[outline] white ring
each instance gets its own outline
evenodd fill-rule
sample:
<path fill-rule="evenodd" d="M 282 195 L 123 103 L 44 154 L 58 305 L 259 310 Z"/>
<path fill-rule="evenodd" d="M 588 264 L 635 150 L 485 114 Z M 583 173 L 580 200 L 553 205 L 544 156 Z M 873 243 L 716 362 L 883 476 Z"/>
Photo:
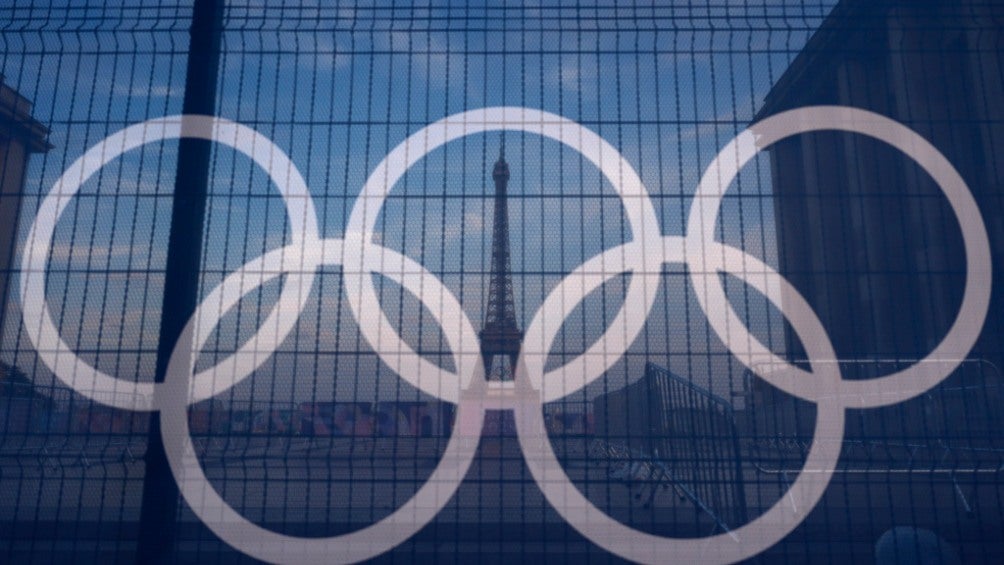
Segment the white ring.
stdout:
<path fill-rule="evenodd" d="M 346 272 L 345 284 L 350 306 L 368 342 L 395 371 L 420 390 L 447 400 L 440 392 L 451 377 L 448 372 L 430 363 L 413 351 L 395 331 L 380 307 L 370 274 L 360 267 L 375 247 L 371 245 L 378 217 L 388 193 L 412 165 L 440 146 L 464 136 L 491 131 L 520 131 L 540 135 L 557 141 L 577 151 L 601 171 L 621 198 L 635 243 L 643 249 L 661 244 L 661 234 L 654 208 L 640 177 L 618 151 L 594 132 L 575 122 L 551 113 L 518 107 L 495 107 L 468 111 L 447 117 L 421 129 L 394 148 L 369 176 L 350 215 L 346 230 L 347 249 L 356 249 L 358 253 L 347 253 L 345 258 Z M 653 284 L 661 264 L 649 261 L 650 253 L 643 253 L 641 265 L 636 259 L 622 256 L 620 265 L 602 264 L 604 268 L 616 270 L 605 277 L 634 270 L 621 313 L 589 351 L 620 351 L 619 355 L 581 356 L 546 375 L 561 382 L 546 384 L 550 399 L 580 389 L 600 376 L 615 363 L 639 333 L 655 301 L 657 286 Z M 538 315 L 528 329 L 520 351 L 528 361 L 531 381 L 538 379 L 549 351 L 539 349 L 544 341 L 537 339 L 553 329 L 537 326 L 554 322 L 548 316 Z M 456 367 L 461 376 L 473 374 L 480 345 L 477 340 L 465 342 L 464 364 Z M 578 289 L 560 285 L 548 299 L 578 303 L 586 296 L 578 294 Z M 593 259 L 600 262 L 615 257 L 616 247 Z M 625 310 L 645 313 L 641 319 L 624 319 Z M 384 356 L 395 355 L 390 363 Z M 589 358 L 589 363 L 578 362 Z"/>
<path fill-rule="evenodd" d="M 442 458 L 427 481 L 409 501 L 387 517 L 358 531 L 324 538 L 309 538 L 286 535 L 265 529 L 240 515 L 216 492 L 205 475 L 191 442 L 186 407 L 197 400 L 216 394 L 236 383 L 236 379 L 205 384 L 189 381 L 195 359 L 213 326 L 204 321 L 201 311 L 219 301 L 224 305 L 213 312 L 224 312 L 248 292 L 284 272 L 294 271 L 305 263 L 315 267 L 340 264 L 344 246 L 340 240 L 326 239 L 308 250 L 292 244 L 250 262 L 230 275 L 200 304 L 179 338 L 171 357 L 165 382 L 158 397 L 165 451 L 180 490 L 192 511 L 225 542 L 255 558 L 272 562 L 356 562 L 377 556 L 409 538 L 435 517 L 449 501 L 467 473 L 477 447 L 477 443 L 484 418 L 484 405 L 480 401 L 487 383 L 484 379 L 470 379 L 471 386 L 458 396 L 457 420 L 465 422 L 464 428 L 457 426 Z M 400 267 L 385 274 L 418 297 L 435 296 L 432 311 L 463 316 L 462 308 L 441 282 L 416 263 L 392 250 L 381 248 L 381 256 Z M 446 337 L 457 358 L 463 334 L 445 332 Z M 368 254 L 367 270 L 378 270 L 377 256 Z M 272 353 L 259 353 L 260 357 L 268 358 Z"/>
<path fill-rule="evenodd" d="M 308 242 L 317 240 L 316 213 L 304 180 L 286 154 L 266 137 L 254 130 L 225 119 L 198 115 L 186 115 L 155 119 L 131 126 L 109 136 L 91 148 L 71 165 L 55 183 L 40 205 L 26 240 L 20 278 L 20 294 L 25 331 L 42 361 L 62 382 L 84 396 L 100 403 L 123 409 L 143 411 L 155 409 L 158 384 L 150 382 L 129 382 L 106 374 L 79 358 L 64 341 L 53 323 L 46 299 L 46 273 L 52 238 L 60 216 L 86 180 L 109 162 L 128 151 L 152 142 L 181 138 L 196 138 L 221 143 L 245 154 L 266 171 L 283 196 L 292 230 L 293 242 Z M 221 364 L 238 373 L 232 380 L 240 380 L 256 368 L 257 349 L 278 347 L 297 319 L 281 313 L 295 307 L 298 316 L 308 297 L 300 288 L 311 286 L 313 278 L 312 271 L 301 279 L 287 281 L 272 312 L 262 325 L 268 331 L 261 331 Z M 213 381 L 217 376 L 214 367 L 198 373 L 196 382 Z M 214 389 L 211 383 L 199 388 Z"/>
<path fill-rule="evenodd" d="M 656 535 L 634 529 L 605 514 L 582 494 L 564 471 L 549 442 L 540 406 L 528 401 L 515 404 L 517 433 L 528 468 L 549 502 L 566 521 L 588 539 L 622 558 L 645 563 L 662 563 L 671 558 L 682 563 L 730 563 L 748 558 L 770 547 L 797 527 L 825 492 L 840 455 L 840 441 L 819 441 L 843 436 L 845 410 L 834 394 L 836 387 L 841 383 L 838 364 L 822 362 L 833 358 L 832 346 L 824 331 L 820 339 L 809 340 L 806 347 L 816 384 L 820 390 L 814 438 L 803 469 L 782 498 L 758 518 L 729 532 L 703 538 L 673 538 Z M 680 262 L 682 253 L 680 237 L 666 237 L 666 263 Z M 735 265 L 738 255 L 747 255 L 743 251 L 716 243 Z M 801 336 L 803 317 L 792 321 L 793 328 Z M 798 500 L 797 508 L 788 502 L 788 496 Z M 745 280 L 745 271 L 730 273 Z M 751 263 L 763 264 L 749 256 Z M 809 332 L 816 334 L 819 328 L 813 327 Z M 517 372 L 517 379 L 523 379 L 522 372 Z"/>
<path fill-rule="evenodd" d="M 720 151 L 701 179 L 691 210 L 687 228 L 688 262 L 698 300 L 714 330 L 741 362 L 750 369 L 762 363 L 784 368 L 785 378 L 763 375 L 768 381 L 789 393 L 807 400 L 818 400 L 818 391 L 813 391 L 814 381 L 807 372 L 779 358 L 752 335 L 732 309 L 716 273 L 724 269 L 735 273 L 742 265 L 727 265 L 704 248 L 715 241 L 714 233 L 722 197 L 743 166 L 765 147 L 791 136 L 819 130 L 837 130 L 863 134 L 880 140 L 902 151 L 930 175 L 948 199 L 962 232 L 967 265 L 965 290 L 959 312 L 947 335 L 924 359 L 894 374 L 863 380 L 843 380 L 838 393 L 845 406 L 859 408 L 883 406 L 912 398 L 934 387 L 955 370 L 977 340 L 987 314 L 991 290 L 991 258 L 987 232 L 977 205 L 963 179 L 951 164 L 935 147 L 914 131 L 891 119 L 865 110 L 835 106 L 815 106 L 786 111 L 764 119 L 741 133 Z M 784 299 L 805 302 L 789 284 L 790 294 Z"/>

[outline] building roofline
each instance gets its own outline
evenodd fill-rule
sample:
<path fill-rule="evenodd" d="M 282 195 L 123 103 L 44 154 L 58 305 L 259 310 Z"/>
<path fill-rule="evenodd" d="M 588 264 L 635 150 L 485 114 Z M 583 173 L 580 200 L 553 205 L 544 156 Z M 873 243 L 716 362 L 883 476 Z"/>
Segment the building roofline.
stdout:
<path fill-rule="evenodd" d="M 47 141 L 49 129 L 31 116 L 32 104 L 29 100 L 5 83 L 4 76 L 0 73 L 0 136 L 15 137 L 24 140 L 29 152 L 46 152 L 54 147 Z"/>
<path fill-rule="evenodd" d="M 818 67 L 827 63 L 824 58 L 832 51 L 831 46 L 838 42 L 846 43 L 848 38 L 849 22 L 874 17 L 884 12 L 888 6 L 886 0 L 840 0 L 827 16 L 805 45 L 765 96 L 763 104 L 753 117 L 753 123 L 793 106 L 792 102 L 805 92 L 808 72 L 818 72 Z"/>

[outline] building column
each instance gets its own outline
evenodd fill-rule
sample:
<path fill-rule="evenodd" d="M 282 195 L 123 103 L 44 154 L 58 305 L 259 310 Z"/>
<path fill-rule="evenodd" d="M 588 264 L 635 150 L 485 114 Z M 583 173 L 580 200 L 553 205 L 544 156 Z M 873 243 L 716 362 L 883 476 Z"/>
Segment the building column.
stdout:
<path fill-rule="evenodd" d="M 12 88 L 4 83 L 3 76 L 0 74 L 0 343 L 2 343 L 11 280 L 14 274 L 20 213 L 27 163 L 31 153 L 47 152 L 51 147 L 47 142 L 48 129 L 31 117 L 32 104 Z"/>

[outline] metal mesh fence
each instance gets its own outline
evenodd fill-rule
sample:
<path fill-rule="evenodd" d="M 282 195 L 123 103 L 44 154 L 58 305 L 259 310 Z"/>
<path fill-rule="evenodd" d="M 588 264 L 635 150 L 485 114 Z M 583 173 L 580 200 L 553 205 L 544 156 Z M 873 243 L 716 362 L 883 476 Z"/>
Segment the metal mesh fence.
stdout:
<path fill-rule="evenodd" d="M 190 4 L 31 2 L 0 7 L 0 550 L 4 562 L 234 562 L 318 560 L 300 546 L 389 523 L 406 524 L 365 542 L 381 549 L 356 554 L 382 561 L 507 561 L 738 560 L 773 562 L 1001 562 L 1004 558 L 1004 421 L 1000 413 L 1004 344 L 1000 285 L 1004 243 L 1004 61 L 1000 54 L 1004 9 L 994 1 L 687 2 L 664 5 L 546 2 L 516 5 L 248 2 L 201 0 Z M 858 113 L 843 131 L 808 131 L 764 144 L 774 130 L 753 124 L 790 110 L 819 105 L 866 109 L 915 131 L 952 165 L 975 208 L 948 197 L 919 142 L 896 129 L 897 146 L 854 131 Z M 188 318 L 195 320 L 190 401 L 173 405 L 171 360 Z M 713 199 L 697 189 L 708 166 L 752 148 L 756 153 L 724 184 L 716 216 L 702 212 Z M 179 135 L 211 130 L 176 117 L 200 108 L 246 128 L 201 145 L 178 142 Z M 211 492 L 243 519 L 242 524 L 200 506 Z M 434 124 L 446 118 L 460 133 L 439 142 Z M 511 301 L 511 317 L 488 315 L 494 301 Z M 863 388 L 897 373 L 911 376 L 890 387 Z M 145 122 L 134 134 L 153 142 L 133 143 L 116 133 Z M 169 409 L 184 404 L 185 440 Z M 985 233 L 989 254 L 981 256 L 969 233 Z M 261 531 L 288 536 L 284 554 Z M 814 497 L 804 477 L 824 479 L 825 488 Z M 667 549 L 652 539 L 695 541 Z M 962 308 L 983 291 L 983 308 Z M 178 280 L 198 281 L 190 297 Z M 507 231 L 495 212 L 504 200 Z M 353 264 L 358 247 L 372 255 Z"/>

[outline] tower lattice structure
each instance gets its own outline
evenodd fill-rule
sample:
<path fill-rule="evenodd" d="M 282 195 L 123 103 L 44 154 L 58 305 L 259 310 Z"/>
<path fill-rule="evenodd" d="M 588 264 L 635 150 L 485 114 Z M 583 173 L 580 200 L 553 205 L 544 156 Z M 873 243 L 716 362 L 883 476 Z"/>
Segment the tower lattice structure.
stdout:
<path fill-rule="evenodd" d="M 492 251 L 489 291 L 484 326 L 479 335 L 482 355 L 486 376 L 492 380 L 512 380 L 523 335 L 517 324 L 516 317 L 511 269 L 507 196 L 507 187 L 510 176 L 509 167 L 505 159 L 503 142 L 499 158 L 494 165 L 492 177 L 495 185 Z"/>

